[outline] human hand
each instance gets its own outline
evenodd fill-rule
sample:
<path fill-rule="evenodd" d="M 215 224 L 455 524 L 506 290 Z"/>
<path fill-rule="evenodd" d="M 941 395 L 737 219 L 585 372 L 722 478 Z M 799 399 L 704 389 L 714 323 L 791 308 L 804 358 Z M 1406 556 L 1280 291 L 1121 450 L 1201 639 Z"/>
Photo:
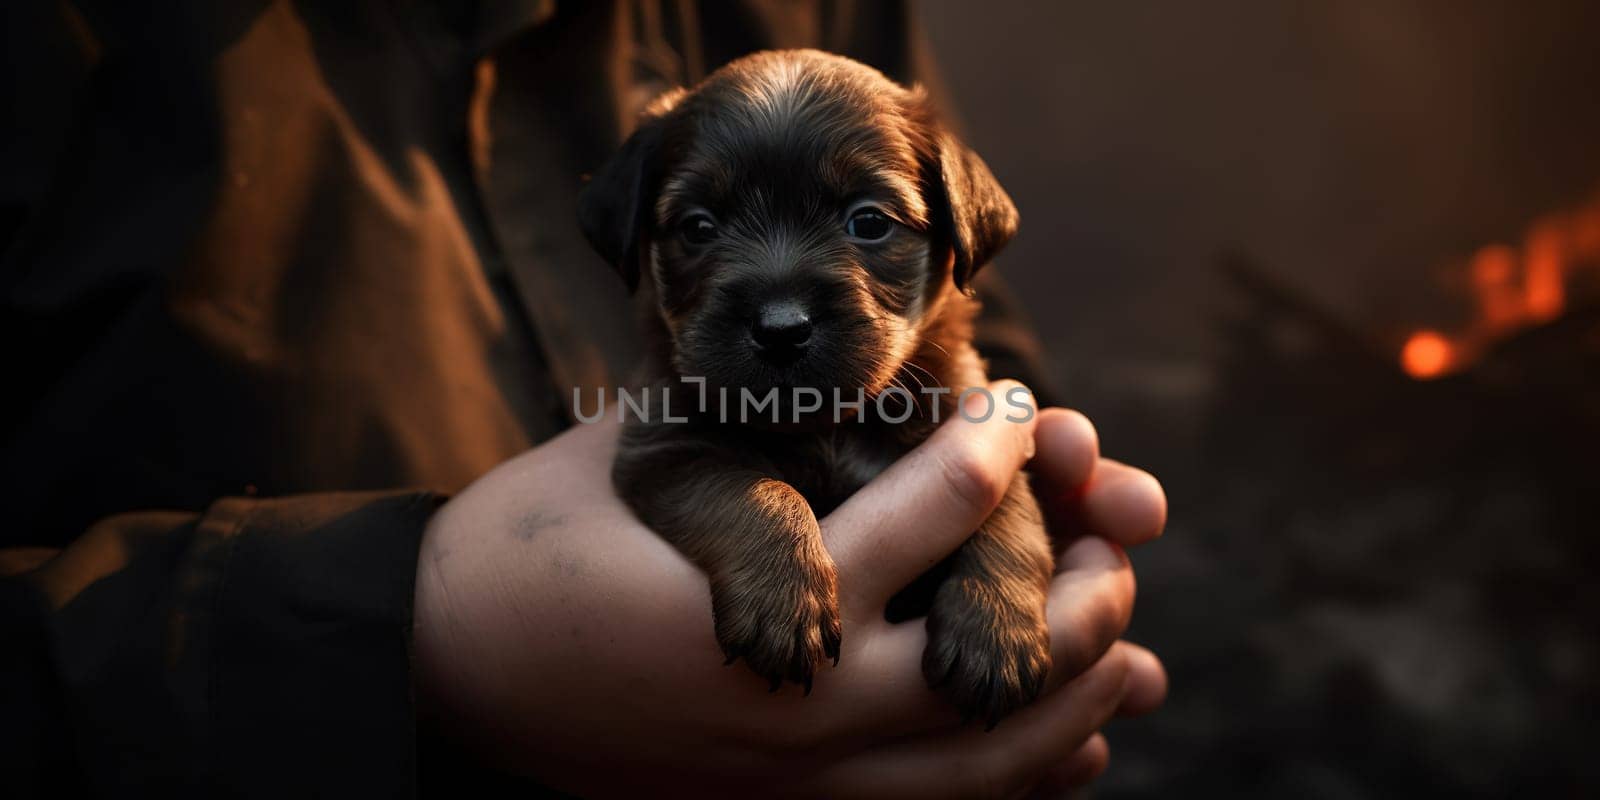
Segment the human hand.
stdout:
<path fill-rule="evenodd" d="M 1041 410 L 1035 437 L 1039 453 L 1029 465 L 1036 495 L 1045 512 L 1057 553 L 1058 585 L 1077 571 L 1073 564 L 1125 562 L 1124 549 L 1138 546 L 1158 538 L 1164 530 L 1167 512 L 1166 497 L 1158 481 L 1145 471 L 1099 456 L 1098 435 L 1089 420 L 1080 413 L 1059 408 Z M 1069 757 L 1052 766 L 1035 786 L 1029 797 L 1048 797 L 1087 784 L 1104 771 L 1111 755 L 1105 737 L 1097 731 Z M 1134 661 L 1131 689 L 1118 714 L 1133 717 L 1157 709 L 1164 700 L 1168 682 L 1160 662 L 1152 656 Z M 1126 597 L 1129 607 L 1084 614 L 1085 625 L 1094 620 L 1121 619 L 1118 636 L 1128 622 L 1134 588 L 1131 570 L 1123 593 L 1105 593 L 1104 599 Z"/>
<path fill-rule="evenodd" d="M 617 501 L 608 481 L 617 425 L 584 425 L 494 470 L 445 506 L 428 528 L 419 562 L 415 640 L 419 695 L 446 728 L 479 743 L 488 759 L 586 797 L 639 790 L 726 793 L 743 786 L 781 793 L 835 796 L 1005 796 L 1038 784 L 1083 779 L 1103 763 L 1104 742 L 1090 737 L 1115 711 L 1138 712 L 1158 705 L 1165 686 L 1159 664 L 1146 650 L 1114 642 L 1128 622 L 1133 594 L 1132 573 L 1119 547 L 1093 536 L 1076 539 L 1063 549 L 1049 608 L 1054 666 L 1044 696 L 990 733 L 960 724 L 956 712 L 924 685 L 919 666 L 926 637 L 920 620 L 892 626 L 883 620 L 883 604 L 903 585 L 952 550 L 982 521 L 1031 452 L 1038 425 L 1039 454 L 1032 460 L 1040 502 L 1068 525 L 1132 544 L 1152 534 L 1149 496 L 1119 497 L 1117 470 L 1100 461 L 1079 417 L 1051 410 L 1026 423 L 952 421 L 821 523 L 838 569 L 844 640 L 841 664 L 819 672 L 810 698 L 791 686 L 775 696 L 747 669 L 723 666 L 710 621 L 710 596 L 704 577 Z"/>

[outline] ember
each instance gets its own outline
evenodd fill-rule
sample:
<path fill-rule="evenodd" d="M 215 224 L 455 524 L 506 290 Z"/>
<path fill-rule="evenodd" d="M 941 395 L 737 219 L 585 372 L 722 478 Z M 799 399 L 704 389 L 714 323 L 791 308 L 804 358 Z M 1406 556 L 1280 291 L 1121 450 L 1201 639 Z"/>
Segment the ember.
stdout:
<path fill-rule="evenodd" d="M 1427 328 L 1413 332 L 1400 350 L 1400 364 L 1409 376 L 1421 380 L 1437 378 L 1466 367 L 1493 344 L 1523 330 L 1556 319 L 1567 310 L 1570 292 L 1582 288 L 1585 269 L 1593 274 L 1600 265 L 1600 194 L 1596 194 L 1585 206 L 1540 217 L 1528 226 L 1520 249 L 1504 244 L 1492 244 L 1479 249 L 1467 262 L 1450 270 L 1455 276 L 1464 273 L 1476 307 L 1476 317 L 1466 329 L 1450 336 Z"/>
<path fill-rule="evenodd" d="M 1417 379 L 1429 379 L 1441 376 L 1450 369 L 1454 353 L 1454 347 L 1447 338 L 1435 331 L 1423 330 L 1413 334 L 1407 342 L 1401 353 L 1402 365 L 1408 374 Z"/>

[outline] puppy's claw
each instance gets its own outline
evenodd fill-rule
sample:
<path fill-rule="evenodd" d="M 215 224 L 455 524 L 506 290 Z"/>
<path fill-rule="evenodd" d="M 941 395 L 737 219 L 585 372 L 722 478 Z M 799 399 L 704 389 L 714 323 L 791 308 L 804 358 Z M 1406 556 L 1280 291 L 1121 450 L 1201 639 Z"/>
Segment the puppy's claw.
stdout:
<path fill-rule="evenodd" d="M 753 579 L 762 582 L 758 587 L 714 585 L 713 596 L 717 638 L 725 653 L 738 655 L 757 674 L 766 679 L 774 692 L 786 681 L 797 683 L 810 695 L 816 666 L 830 659 L 837 665 L 840 652 L 841 624 L 838 612 L 832 563 L 824 561 L 817 563 L 797 563 L 794 570 L 765 574 Z M 741 602 L 736 606 L 727 601 L 736 597 Z"/>
<path fill-rule="evenodd" d="M 837 667 L 840 662 L 842 638 L 841 623 L 835 612 L 828 621 L 823 630 L 823 652 L 826 657 L 831 657 L 833 666 Z"/>

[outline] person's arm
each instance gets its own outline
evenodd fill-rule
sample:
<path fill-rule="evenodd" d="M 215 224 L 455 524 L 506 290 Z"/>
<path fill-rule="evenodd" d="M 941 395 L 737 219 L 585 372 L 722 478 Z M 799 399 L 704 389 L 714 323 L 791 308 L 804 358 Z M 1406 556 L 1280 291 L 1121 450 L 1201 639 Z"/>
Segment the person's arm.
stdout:
<path fill-rule="evenodd" d="M 840 664 L 820 669 L 809 697 L 793 686 L 777 691 L 741 665 L 726 666 L 713 636 L 706 578 L 668 544 L 641 525 L 616 498 L 608 480 L 618 427 L 612 422 L 581 426 L 493 471 L 445 505 L 429 525 L 418 566 L 415 639 L 419 700 L 430 717 L 493 763 L 581 796 L 628 796 L 659 789 L 839 797 L 1004 797 L 1041 782 L 1082 782 L 1104 765 L 1105 743 L 1095 733 L 1115 712 L 1138 713 L 1160 704 L 1166 683 L 1158 661 L 1145 650 L 1117 641 L 1132 613 L 1133 575 L 1121 547 L 1154 538 L 1164 521 L 1165 503 L 1158 485 L 1143 473 L 1099 458 L 1092 427 L 1079 415 L 1053 408 L 1024 423 L 954 419 L 822 521 L 826 544 L 838 568 L 843 640 Z M 890 625 L 883 616 L 891 595 L 960 544 L 999 500 L 1002 489 L 1030 458 L 1040 499 L 1064 536 L 1049 608 L 1054 665 L 1044 697 L 986 734 L 982 725 L 962 726 L 955 710 L 925 684 L 919 666 L 926 638 L 921 619 Z"/>
<path fill-rule="evenodd" d="M 441 499 L 428 493 L 393 492 L 220 500 L 202 514 L 150 512 L 119 515 L 102 521 L 50 558 L 24 565 L 14 550 L 10 562 L 30 569 L 0 579 L 0 709 L 2 793 L 12 797 L 111 796 L 128 792 L 177 796 L 286 797 L 305 793 L 397 797 L 413 793 L 417 759 L 409 655 L 415 564 L 422 531 Z"/>
<path fill-rule="evenodd" d="M 228 499 L 199 514 L 128 514 L 105 520 L 54 557 L 0 583 L 3 757 L 9 796 L 99 795 L 138 785 L 180 796 L 282 796 L 304 790 L 407 796 L 416 793 L 417 743 L 412 697 L 419 697 L 425 725 L 439 724 L 455 752 L 497 761 L 512 771 L 588 793 L 657 779 L 719 785 L 742 780 L 837 794 L 945 794 L 1047 781 L 1082 782 L 1104 765 L 1105 743 L 1093 734 L 1113 710 L 1135 713 L 1158 705 L 1165 688 L 1159 663 L 1144 650 L 1114 643 L 1132 611 L 1132 575 L 1121 549 L 1159 534 L 1165 510 L 1160 488 L 1145 474 L 1099 458 L 1092 429 L 1080 415 L 1050 408 L 1032 425 L 953 423 L 824 521 L 840 570 L 846 619 L 844 662 L 820 674 L 812 698 L 770 694 L 745 669 L 723 667 L 713 640 L 704 578 L 620 506 L 607 482 L 615 426 L 583 426 L 498 468 L 435 514 L 439 498 L 426 494 L 317 495 L 271 500 Z M 957 544 L 988 503 L 986 488 L 1002 483 L 1032 449 L 1036 491 L 1065 538 L 1050 613 L 1056 665 L 1049 696 L 989 734 L 958 726 L 954 712 L 921 683 L 921 623 L 883 623 L 882 604 L 894 588 Z"/>

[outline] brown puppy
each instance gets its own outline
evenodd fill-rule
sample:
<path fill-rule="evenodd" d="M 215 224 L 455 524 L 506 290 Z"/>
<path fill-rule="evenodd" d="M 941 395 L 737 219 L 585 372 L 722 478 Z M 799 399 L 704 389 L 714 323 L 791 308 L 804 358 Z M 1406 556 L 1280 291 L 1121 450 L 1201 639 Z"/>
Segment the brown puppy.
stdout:
<path fill-rule="evenodd" d="M 838 658 L 841 635 L 833 566 L 816 521 L 955 414 L 959 391 L 986 385 L 982 362 L 969 343 L 976 302 L 969 294 L 973 275 L 1016 232 L 1017 211 L 981 160 L 939 126 L 922 91 L 904 89 L 865 65 L 814 50 L 758 53 L 725 66 L 697 87 L 659 100 L 618 155 L 583 189 L 579 214 L 587 237 L 638 292 L 651 345 L 642 385 L 652 388 L 647 419 L 626 426 L 614 469 L 615 488 L 637 515 L 709 574 L 717 638 L 730 662 L 739 656 L 777 687 L 785 678 L 809 687 L 818 661 Z M 1039 511 L 1023 477 L 1016 477 L 993 515 L 946 563 L 928 609 L 924 674 L 968 715 L 993 723 L 1037 696 L 1050 663 L 1044 601 L 1053 563 Z"/>

